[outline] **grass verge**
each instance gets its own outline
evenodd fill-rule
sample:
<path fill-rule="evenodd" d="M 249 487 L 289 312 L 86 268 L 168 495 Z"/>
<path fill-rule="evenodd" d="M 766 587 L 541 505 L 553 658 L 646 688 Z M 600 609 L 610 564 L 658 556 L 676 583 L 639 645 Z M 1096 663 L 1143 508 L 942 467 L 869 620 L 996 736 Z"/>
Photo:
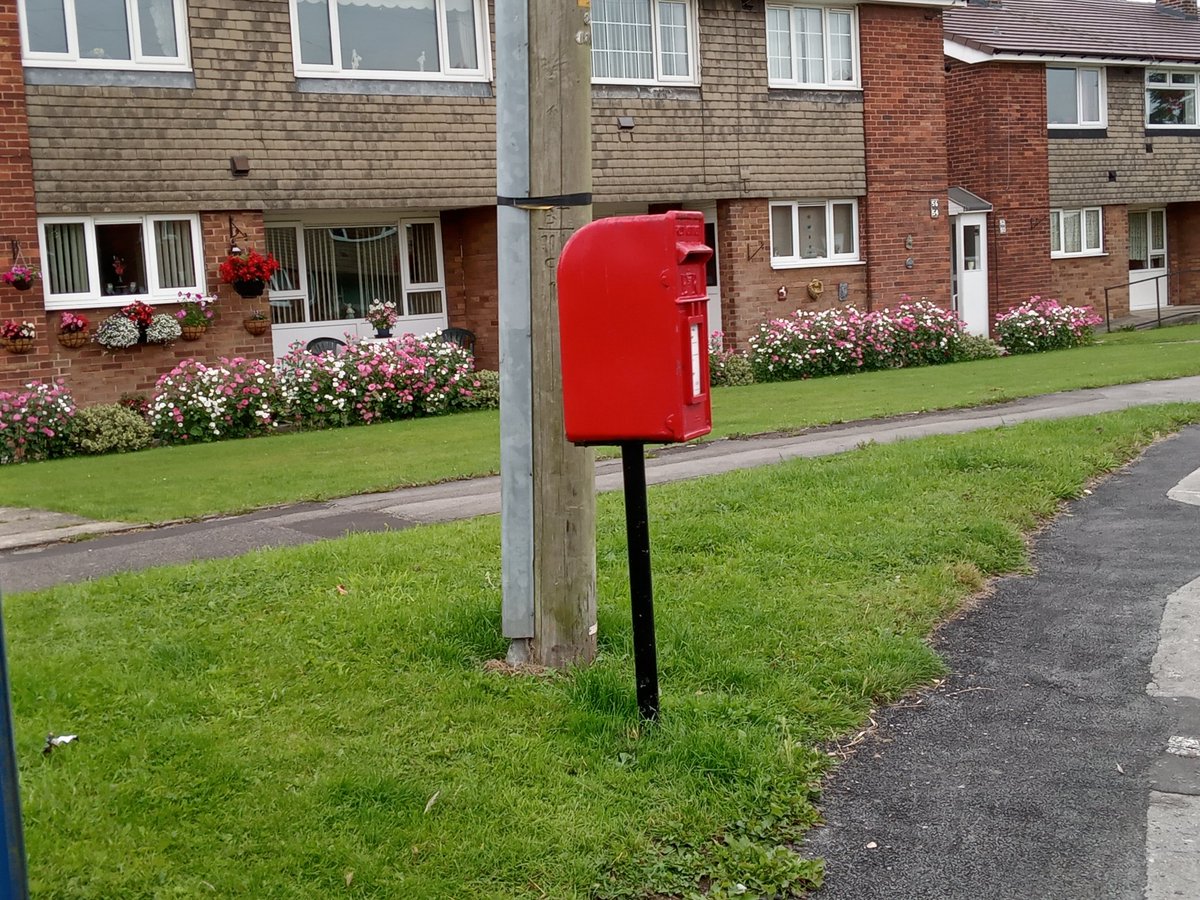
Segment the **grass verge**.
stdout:
<path fill-rule="evenodd" d="M 1156 436 L 1200 418 L 1200 406 L 1171 406 L 890 445 L 650 490 L 664 719 L 654 730 L 639 727 L 634 696 L 620 498 L 601 497 L 598 536 L 601 655 L 594 667 L 537 679 L 488 673 L 482 663 L 500 654 L 498 522 L 494 517 L 115 577 L 8 599 L 6 613 L 33 893 L 40 897 L 113 897 L 628 898 L 664 895 L 723 897 L 743 883 L 750 897 L 819 884 L 820 866 L 785 849 L 815 820 L 816 785 L 828 762 L 818 745 L 860 723 L 868 709 L 940 674 L 943 664 L 924 642 L 932 627 L 990 576 L 1026 566 L 1025 534 L 1093 478 L 1129 459 Z M 80 740 L 43 757 L 46 733 L 77 733 Z"/>
<path fill-rule="evenodd" d="M 288 502 L 315 500 L 494 473 L 499 465 L 498 413 L 490 411 L 369 426 L 186 447 L 159 448 L 130 455 L 73 458 L 29 465 L 0 467 L 0 505 L 49 509 L 103 520 L 154 522 L 241 511 Z M 1200 374 L 1200 350 L 1187 342 L 1200 326 L 1182 326 L 1161 331 L 1106 335 L 1104 344 L 1073 350 L 944 366 L 720 389 L 714 392 L 714 437 L 792 430 L 821 424 L 998 402 L 1057 391 Z"/>

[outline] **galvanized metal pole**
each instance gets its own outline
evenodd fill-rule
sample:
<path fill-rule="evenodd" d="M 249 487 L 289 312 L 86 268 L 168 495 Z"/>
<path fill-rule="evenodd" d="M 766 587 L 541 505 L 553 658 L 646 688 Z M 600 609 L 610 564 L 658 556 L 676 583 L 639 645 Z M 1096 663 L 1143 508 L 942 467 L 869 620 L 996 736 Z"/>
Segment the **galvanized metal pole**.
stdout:
<path fill-rule="evenodd" d="M 28 900 L 26 862 L 19 792 L 18 773 L 6 647 L 2 617 L 0 615 L 0 801 L 3 807 L 0 813 L 0 836 L 4 843 L 4 852 L 0 856 L 0 896 L 14 900 Z"/>
<path fill-rule="evenodd" d="M 528 209 L 515 204 L 502 202 L 497 205 L 499 348 L 500 358 L 502 621 L 503 635 L 512 641 L 509 655 L 512 662 L 527 661 L 534 632 L 533 580 L 534 550 L 532 355 L 530 304 L 530 226 Z M 524 198 L 529 196 L 529 119 L 528 0 L 496 0 L 497 126 L 497 194 L 503 198 Z"/>

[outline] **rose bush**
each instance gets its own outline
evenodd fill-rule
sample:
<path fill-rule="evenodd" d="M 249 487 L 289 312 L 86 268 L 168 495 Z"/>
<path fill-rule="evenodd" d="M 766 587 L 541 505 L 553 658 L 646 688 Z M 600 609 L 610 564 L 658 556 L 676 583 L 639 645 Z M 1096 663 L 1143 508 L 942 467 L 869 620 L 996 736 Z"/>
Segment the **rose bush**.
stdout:
<path fill-rule="evenodd" d="M 1103 318 L 1093 312 L 1091 307 L 1061 306 L 1057 300 L 1034 295 L 1025 303 L 997 317 L 996 328 L 999 343 L 1011 354 L 1038 352 L 1082 346 L 1092 342 L 1093 327 L 1103 322 Z"/>
<path fill-rule="evenodd" d="M 0 392 L 0 463 L 42 460 L 69 455 L 71 451 L 71 437 L 76 408 L 70 393 L 60 381 L 50 382 L 29 382 L 22 391 Z"/>

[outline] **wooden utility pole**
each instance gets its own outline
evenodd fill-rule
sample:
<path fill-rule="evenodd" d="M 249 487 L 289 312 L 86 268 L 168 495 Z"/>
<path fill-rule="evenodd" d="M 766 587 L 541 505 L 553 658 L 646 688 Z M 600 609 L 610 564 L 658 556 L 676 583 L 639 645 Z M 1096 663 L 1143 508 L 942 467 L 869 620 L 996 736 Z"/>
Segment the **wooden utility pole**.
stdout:
<path fill-rule="evenodd" d="M 498 191 L 501 210 L 502 466 L 505 634 L 513 639 L 509 659 L 559 667 L 592 662 L 596 649 L 595 524 L 594 457 L 592 451 L 568 444 L 564 434 L 557 308 L 557 260 L 566 240 L 591 218 L 591 66 L 587 0 L 524 0 L 527 10 L 528 181 L 525 196 L 505 196 L 505 187 L 521 183 L 508 166 L 521 155 L 503 129 L 514 121 L 514 105 L 498 94 Z M 521 334 L 525 311 L 511 295 L 521 288 L 520 263 L 509 254 L 527 251 L 527 329 Z M 518 31 L 511 18 L 515 4 L 497 0 L 498 30 L 503 20 L 508 37 Z M 498 60 L 498 91 L 502 93 L 517 79 L 504 78 L 503 62 L 521 56 L 506 50 Z M 528 244 L 521 240 L 515 209 L 527 216 Z M 515 235 L 514 248 L 504 244 L 505 235 Z"/>

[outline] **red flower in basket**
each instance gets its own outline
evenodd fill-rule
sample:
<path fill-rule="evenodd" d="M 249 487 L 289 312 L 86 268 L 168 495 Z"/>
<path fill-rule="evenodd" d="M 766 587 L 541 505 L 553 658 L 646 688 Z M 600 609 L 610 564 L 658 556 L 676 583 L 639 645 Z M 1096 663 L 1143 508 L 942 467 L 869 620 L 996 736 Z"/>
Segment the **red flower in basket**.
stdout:
<path fill-rule="evenodd" d="M 218 268 L 222 283 L 233 284 L 258 281 L 265 283 L 270 279 L 280 266 L 273 254 L 263 255 L 252 249 L 241 254 L 229 256 Z"/>
<path fill-rule="evenodd" d="M 148 327 L 151 323 L 155 314 L 153 307 L 141 301 L 136 301 L 120 309 L 120 315 L 132 321 L 140 327 Z"/>

